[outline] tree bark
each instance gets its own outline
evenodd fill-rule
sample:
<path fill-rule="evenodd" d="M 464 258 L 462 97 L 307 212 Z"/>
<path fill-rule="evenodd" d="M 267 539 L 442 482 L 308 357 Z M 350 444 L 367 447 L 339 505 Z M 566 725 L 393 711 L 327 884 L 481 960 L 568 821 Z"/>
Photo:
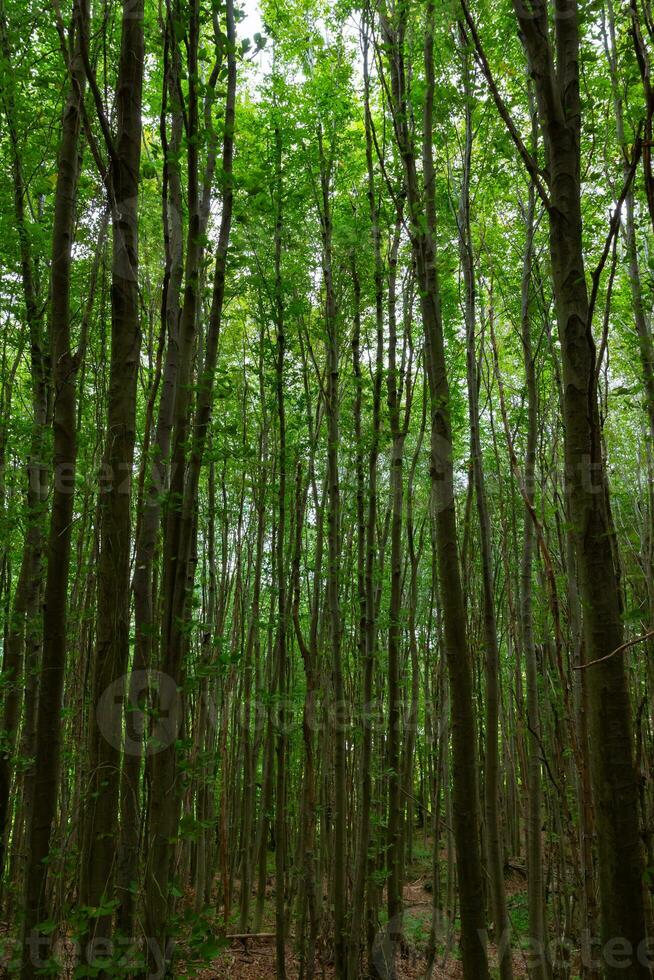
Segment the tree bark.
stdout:
<path fill-rule="evenodd" d="M 561 4 L 555 20 L 556 64 L 549 37 L 548 15 L 543 0 L 536 0 L 530 16 L 516 3 L 516 18 L 522 31 L 537 98 L 539 118 L 548 164 L 550 260 L 563 372 L 566 478 L 582 601 L 586 659 L 602 661 L 588 668 L 590 756 L 597 825 L 602 940 L 604 944 L 619 937 L 632 945 L 631 964 L 618 966 L 603 953 L 603 972 L 607 980 L 651 977 L 650 968 L 637 953 L 646 936 L 643 884 L 643 861 L 639 836 L 637 783 L 634 768 L 631 705 L 623 655 L 608 656 L 623 643 L 619 578 L 610 546 L 611 526 L 606 504 L 606 470 L 602 450 L 597 394 L 596 358 L 585 273 L 582 234 L 580 159 L 579 38 L 578 14 L 575 0 Z"/>
<path fill-rule="evenodd" d="M 71 348 L 71 322 L 70 306 L 72 251 L 80 155 L 79 142 L 84 84 L 84 73 L 80 51 L 80 23 L 73 18 L 74 53 L 70 68 L 70 89 L 63 115 L 52 239 L 50 333 L 54 405 L 53 410 L 53 496 L 49 532 L 43 625 L 43 653 L 36 723 L 36 743 L 33 800 L 28 829 L 28 850 L 24 902 L 22 980 L 36 976 L 38 964 L 35 951 L 40 957 L 38 924 L 48 917 L 46 898 L 47 863 L 60 779 L 60 758 L 63 733 L 61 715 L 67 642 L 68 581 L 70 564 L 77 449 L 76 376 L 79 363 Z M 86 6 L 81 3 L 77 17 L 87 18 Z"/>
<path fill-rule="evenodd" d="M 443 612 L 445 643 L 451 691 L 453 761 L 453 819 L 460 893 L 462 962 L 465 980 L 488 980 L 485 922 L 479 841 L 479 812 L 477 782 L 476 730 L 472 691 L 472 667 L 466 634 L 457 540 L 449 385 L 445 357 L 435 236 L 436 224 L 432 131 L 432 118 L 434 91 L 433 40 L 434 7 L 429 3 L 425 35 L 425 66 L 427 82 L 423 108 L 423 194 L 420 190 L 413 137 L 409 129 L 407 81 L 404 64 L 405 8 L 400 8 L 395 25 L 387 15 L 382 17 L 383 35 L 390 52 L 394 124 L 399 151 L 403 162 L 411 237 L 418 277 L 425 344 L 425 366 L 430 396 L 431 418 L 431 476 L 438 572 Z"/>
<path fill-rule="evenodd" d="M 232 176 L 236 90 L 236 63 L 234 9 L 232 0 L 227 0 L 226 13 L 227 59 L 227 79 L 222 164 L 223 187 L 221 219 L 216 250 L 213 289 L 203 360 L 197 383 L 197 396 L 186 466 L 182 454 L 182 497 L 169 516 L 166 545 L 173 560 L 165 590 L 162 669 L 180 688 L 184 680 L 185 622 L 194 580 L 197 525 L 196 519 L 199 481 L 213 402 L 214 383 L 225 296 L 226 270 L 233 206 L 233 185 Z M 169 921 L 170 883 L 174 842 L 178 832 L 180 788 L 176 740 L 173 736 L 173 741 L 152 757 L 150 826 L 152 843 L 147 869 L 145 918 L 151 967 L 156 967 L 157 955 L 163 960 L 165 971 L 170 972 L 174 950 Z M 181 698 L 175 697 L 171 706 L 168 722 L 171 732 L 178 732 L 182 724 Z M 197 278 L 187 256 L 187 275 L 185 304 L 191 305 L 191 294 L 197 290 Z M 186 431 L 186 423 L 182 421 L 181 387 L 178 396 L 176 428 L 179 434 Z M 192 232 L 189 227 L 189 247 L 199 248 L 199 215 Z M 191 329 L 191 319 L 190 312 L 182 330 Z M 178 385 L 185 385 L 185 372 L 181 370 Z M 177 447 L 183 453 L 183 441 Z M 178 457 L 174 450 L 173 465 Z"/>
<path fill-rule="evenodd" d="M 476 292 L 470 206 L 470 185 L 473 143 L 472 97 L 468 46 L 463 39 L 462 52 L 465 105 L 465 131 L 462 185 L 458 221 L 460 241 L 460 256 L 464 290 L 464 317 L 466 329 L 466 361 L 472 471 L 479 528 L 483 606 L 483 631 L 485 650 L 485 704 L 486 714 L 484 792 L 485 832 L 492 915 L 502 980 L 512 980 L 513 973 L 510 930 L 504 881 L 504 857 L 499 812 L 499 750 L 500 662 L 495 605 L 491 526 L 482 453 L 479 411 L 479 386 L 476 344 Z"/>
<path fill-rule="evenodd" d="M 138 203 L 141 144 L 141 107 L 144 63 L 143 0 L 123 0 L 121 44 L 116 93 L 116 136 L 112 138 L 100 99 L 95 101 L 111 164 L 106 179 L 112 218 L 113 241 L 111 272 L 111 352 L 106 437 L 102 466 L 99 515 L 100 527 L 96 640 L 92 677 L 92 702 L 89 717 L 89 781 L 86 814 L 87 848 L 82 857 L 80 896 L 83 904 L 95 909 L 105 906 L 106 910 L 88 923 L 88 939 L 111 940 L 115 855 L 119 842 L 118 817 L 122 721 L 121 703 L 129 654 L 131 518 L 130 509 L 136 421 L 137 377 L 141 341 L 138 280 Z M 88 83 L 97 94 L 97 85 L 84 52 Z"/>
<path fill-rule="evenodd" d="M 327 355 L 326 413 L 327 417 L 328 551 L 327 597 L 332 678 L 331 693 L 333 697 L 331 727 L 334 755 L 334 796 L 333 819 L 334 834 L 333 875 L 333 893 L 335 968 L 337 980 L 347 980 L 346 903 L 346 798 L 345 710 L 341 642 L 342 626 L 340 596 L 340 540 L 339 419 L 339 333 L 333 275 L 331 198 L 332 169 L 324 148 L 322 130 L 318 129 L 318 140 L 320 163 L 320 213 Z"/>
<path fill-rule="evenodd" d="M 362 684 L 363 732 L 360 758 L 359 801 L 355 869 L 353 886 L 348 967 L 350 979 L 357 976 L 361 954 L 361 940 L 366 900 L 366 885 L 371 869 L 370 852 L 370 832 L 372 777 L 372 706 L 376 640 L 375 577 L 375 538 L 377 515 L 377 479 L 381 416 L 384 338 L 383 271 L 379 205 L 376 198 L 374 179 L 372 121 L 370 105 L 369 34 L 370 25 L 365 25 L 363 42 L 364 66 L 364 100 L 366 147 L 367 189 L 374 259 L 374 279 L 376 346 L 372 412 L 372 429 L 368 463 L 367 502 L 363 497 L 362 476 L 359 482 L 361 498 L 359 519 L 361 542 L 362 581 L 360 585 L 360 627 L 363 637 L 363 680 Z M 368 960 L 372 961 L 370 945 Z"/>

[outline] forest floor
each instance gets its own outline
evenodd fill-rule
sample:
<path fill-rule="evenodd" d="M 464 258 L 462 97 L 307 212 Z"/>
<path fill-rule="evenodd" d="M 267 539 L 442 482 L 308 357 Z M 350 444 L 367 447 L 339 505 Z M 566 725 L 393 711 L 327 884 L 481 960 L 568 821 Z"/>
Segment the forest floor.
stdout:
<path fill-rule="evenodd" d="M 431 923 L 431 895 L 425 886 L 430 880 L 426 878 L 406 884 L 404 890 L 405 914 L 405 929 L 408 940 L 407 954 L 398 959 L 398 980 L 423 980 L 426 968 L 425 949 Z M 200 980 L 274 980 L 276 974 L 274 937 L 261 940 L 237 941 L 209 967 L 194 975 Z M 460 962 L 455 958 L 458 937 L 454 936 L 454 950 L 448 954 L 444 948 L 438 957 L 432 976 L 433 980 L 456 980 L 462 976 Z M 523 878 L 517 874 L 512 874 L 507 880 L 508 905 L 520 914 L 523 907 L 526 885 Z M 513 971 L 516 978 L 527 977 L 526 963 L 520 949 L 516 947 L 513 958 Z M 298 964 L 296 958 L 290 951 L 287 957 L 287 980 L 298 980 Z M 334 973 L 331 964 L 317 966 L 316 975 L 321 980 L 332 980 Z M 490 945 L 491 962 L 496 965 L 496 949 Z"/>
<path fill-rule="evenodd" d="M 408 940 L 408 948 L 405 955 L 398 959 L 398 980 L 424 980 L 426 966 L 425 949 L 431 924 L 431 894 L 425 886 L 429 884 L 429 876 L 404 885 L 405 929 Z M 273 980 L 276 976 L 274 937 L 258 941 L 238 942 L 224 952 L 212 965 L 199 973 L 190 974 L 201 980 Z M 437 957 L 431 980 L 457 980 L 462 977 L 461 965 L 456 956 L 458 936 L 454 935 L 452 944 L 454 948 L 449 954 L 443 947 Z M 526 900 L 526 884 L 522 876 L 512 873 L 506 882 L 509 905 L 520 916 Z M 528 977 L 525 960 L 519 948 L 514 948 L 513 971 L 515 979 Z M 288 980 L 298 980 L 298 959 L 289 951 L 286 962 Z M 332 965 L 318 964 L 315 976 L 321 980 L 332 980 L 334 973 Z M 496 949 L 491 945 L 489 949 L 492 965 L 497 966 Z"/>
<path fill-rule="evenodd" d="M 268 879 L 261 935 L 244 939 L 216 938 L 217 944 L 224 946 L 209 965 L 201 965 L 183 940 L 179 943 L 175 977 L 188 980 L 276 980 L 274 928 L 275 880 L 271 867 Z M 403 928 L 406 945 L 398 961 L 398 980 L 423 980 L 426 968 L 426 949 L 432 921 L 431 866 L 430 840 L 421 840 L 415 847 L 414 860 L 409 869 L 409 878 L 404 887 L 404 911 Z M 514 935 L 513 972 L 516 980 L 528 977 L 528 972 L 520 941 L 527 933 L 527 898 L 525 876 L 517 870 L 510 870 L 505 878 L 508 909 Z M 449 934 L 439 936 L 436 960 L 431 980 L 456 980 L 462 976 L 458 953 L 458 934 L 455 927 Z M 73 946 L 69 938 L 58 943 L 58 958 L 61 965 L 57 972 L 60 980 L 69 980 L 75 972 Z M 330 950 L 317 950 L 316 980 L 333 980 L 334 974 Z M 5 944 L 9 937 L 5 926 L 0 924 L 0 957 L 0 980 L 14 976 L 15 972 L 10 966 Z M 289 940 L 287 960 L 287 980 L 298 980 L 298 961 Z M 489 949 L 493 977 L 497 975 L 497 951 L 491 943 Z M 444 851 L 440 858 L 445 865 L 446 856 Z M 188 904 L 192 909 L 192 894 Z"/>
<path fill-rule="evenodd" d="M 398 958 L 398 980 L 424 980 L 426 965 L 426 948 L 432 920 L 431 859 L 426 846 L 417 848 L 410 879 L 404 886 L 404 932 L 407 944 L 404 955 Z M 270 876 L 263 928 L 267 931 L 261 939 L 236 940 L 208 967 L 199 971 L 191 970 L 186 975 L 200 980 L 273 980 L 276 976 L 274 930 L 274 877 Z M 517 940 L 514 944 L 513 971 L 515 979 L 528 977 L 525 958 L 520 948 L 520 935 L 526 933 L 527 898 L 525 876 L 516 871 L 509 871 L 506 878 L 507 901 L 512 924 Z M 460 963 L 457 957 L 458 934 L 444 937 L 439 945 L 432 980 L 456 980 L 462 976 Z M 298 980 L 298 959 L 289 947 L 286 964 L 288 980 Z M 332 963 L 317 961 L 316 976 L 320 980 L 332 980 L 334 973 Z M 496 968 L 498 952 L 491 943 L 489 950 L 492 965 Z M 180 969 L 179 978 L 185 975 Z"/>

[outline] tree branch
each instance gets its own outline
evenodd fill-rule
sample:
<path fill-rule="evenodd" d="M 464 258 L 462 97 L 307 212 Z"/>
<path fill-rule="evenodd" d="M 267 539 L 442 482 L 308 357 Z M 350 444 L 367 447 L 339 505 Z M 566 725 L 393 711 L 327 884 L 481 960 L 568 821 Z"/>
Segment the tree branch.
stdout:
<path fill-rule="evenodd" d="M 118 161 L 114 143 L 102 98 L 98 85 L 95 72 L 90 62 L 88 47 L 88 39 L 86 28 L 85 19 L 82 15 L 81 0 L 76 0 L 78 7 L 78 20 L 80 35 L 80 49 L 85 72 L 93 98 L 98 119 L 111 164 L 115 166 Z"/>
<path fill-rule="evenodd" d="M 460 0 L 464 17 L 473 41 L 477 61 L 485 77 L 499 113 L 502 118 L 541 199 L 545 207 L 549 211 L 551 203 L 536 161 L 524 144 L 507 106 L 497 86 L 473 19 L 468 8 L 466 0 Z"/>
<path fill-rule="evenodd" d="M 654 630 L 651 631 L 624 643 L 608 654 L 600 658 L 578 665 L 573 665 L 573 669 L 578 670 L 584 669 L 606 661 L 618 654 L 638 644 L 654 637 Z"/>

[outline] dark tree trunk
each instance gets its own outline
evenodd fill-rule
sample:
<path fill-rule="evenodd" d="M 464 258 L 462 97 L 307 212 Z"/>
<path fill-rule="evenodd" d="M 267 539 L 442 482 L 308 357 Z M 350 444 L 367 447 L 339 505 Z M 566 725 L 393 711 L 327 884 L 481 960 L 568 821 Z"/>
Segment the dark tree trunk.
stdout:
<path fill-rule="evenodd" d="M 143 0 L 123 0 L 121 46 L 116 92 L 117 126 L 115 140 L 111 136 L 100 98 L 95 99 L 111 162 L 107 182 L 112 218 L 111 315 L 111 354 L 105 447 L 102 464 L 99 514 L 100 532 L 96 641 L 92 675 L 92 702 L 89 717 L 89 780 L 85 818 L 86 848 L 82 858 L 80 896 L 82 903 L 94 909 L 113 899 L 115 856 L 119 844 L 118 813 L 122 731 L 121 699 L 124 692 L 129 653 L 131 520 L 130 507 L 136 419 L 137 377 L 141 337 L 139 313 L 138 269 L 138 203 L 141 144 L 141 103 L 144 65 Z M 89 938 L 111 939 L 113 915 L 106 913 L 93 919 L 89 927 Z M 97 94 L 97 85 L 85 53 L 88 82 Z"/>
<path fill-rule="evenodd" d="M 384 17 L 382 24 L 384 36 L 390 53 L 395 132 L 404 168 L 411 237 L 417 270 L 425 343 L 425 364 L 431 404 L 431 478 L 438 574 L 443 613 L 445 645 L 451 690 L 453 764 L 453 818 L 461 908 L 461 937 L 463 969 L 466 980 L 485 980 L 489 977 L 485 940 L 486 930 L 479 839 L 480 822 L 477 783 L 476 723 L 474 714 L 471 659 L 467 641 L 457 539 L 449 385 L 445 358 L 435 237 L 436 223 L 432 133 L 432 117 L 434 92 L 433 37 L 434 8 L 428 4 L 425 38 L 425 63 L 427 82 L 424 101 L 423 166 L 424 193 L 420 190 L 413 137 L 410 133 L 406 76 L 404 62 L 405 8 L 400 8 L 397 25 Z"/>
<path fill-rule="evenodd" d="M 52 242 L 50 333 L 54 405 L 53 410 L 53 495 L 48 544 L 43 629 L 43 653 L 36 725 L 36 745 L 32 808 L 27 832 L 28 842 L 24 905 L 22 978 L 26 980 L 36 975 L 38 965 L 33 953 L 38 947 L 38 923 L 48 918 L 45 890 L 52 829 L 60 778 L 60 757 L 63 733 L 61 715 L 67 644 L 68 579 L 70 566 L 77 445 L 76 375 L 79 361 L 71 349 L 70 294 L 76 196 L 79 172 L 79 140 L 84 83 L 84 73 L 80 52 L 80 23 L 74 22 L 74 55 L 71 65 L 70 90 L 64 111 L 59 155 Z M 80 4 L 78 17 L 87 18 L 85 6 Z M 46 959 L 39 948 L 39 957 Z"/>
<path fill-rule="evenodd" d="M 619 937 L 632 945 L 631 964 L 602 963 L 606 979 L 651 977 L 651 970 L 637 953 L 646 936 L 643 884 L 643 861 L 639 834 L 637 785 L 633 759 L 633 733 L 629 692 L 623 654 L 611 656 L 623 643 L 619 578 L 611 546 L 612 527 L 607 505 L 606 469 L 602 451 L 597 391 L 597 366 L 583 256 L 580 162 L 579 33 L 576 0 L 565 0 L 555 17 L 556 65 L 549 37 L 548 14 L 543 0 L 537 0 L 530 16 L 517 4 L 516 16 L 523 35 L 538 104 L 539 119 L 548 163 L 549 221 L 551 270 L 561 349 L 565 438 L 566 484 L 576 552 L 587 663 L 602 661 L 586 667 L 589 705 L 589 740 L 598 843 L 602 939 L 604 944 Z"/>

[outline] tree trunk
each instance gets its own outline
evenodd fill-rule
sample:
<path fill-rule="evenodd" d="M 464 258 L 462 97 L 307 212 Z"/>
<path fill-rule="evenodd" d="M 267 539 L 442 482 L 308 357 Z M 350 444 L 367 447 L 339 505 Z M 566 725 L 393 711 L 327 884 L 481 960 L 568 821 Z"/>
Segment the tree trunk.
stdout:
<path fill-rule="evenodd" d="M 179 302 L 182 274 L 182 197 L 178 164 L 174 162 L 181 145 L 182 118 L 175 88 L 178 67 L 169 51 L 170 43 L 166 34 L 161 128 L 163 149 L 166 154 L 162 203 L 166 258 L 161 311 L 162 329 L 165 333 L 165 354 L 158 411 L 152 448 L 152 459 L 144 458 L 144 497 L 138 517 L 134 574 L 132 582 L 134 597 L 135 647 L 124 716 L 126 736 L 121 785 L 121 834 L 117 874 L 117 895 L 119 902 L 117 925 L 123 936 L 133 936 L 135 910 L 135 886 L 138 881 L 138 850 L 141 821 L 140 788 L 145 732 L 141 700 L 146 693 L 155 637 L 154 609 L 155 604 L 153 566 L 163 493 L 169 482 L 169 455 L 178 365 L 179 333 Z M 170 145 L 166 136 L 167 91 L 172 92 L 173 115 Z"/>
<path fill-rule="evenodd" d="M 440 592 L 442 601 L 445 644 L 451 691 L 453 762 L 453 818 L 461 907 L 461 940 L 463 969 L 466 980 L 489 980 L 485 938 L 485 918 L 479 846 L 479 812 L 477 786 L 476 730 L 472 691 L 472 667 L 466 634 L 457 540 L 449 389 L 441 316 L 435 233 L 436 224 L 432 132 L 432 115 L 434 91 L 433 49 L 434 6 L 429 3 L 425 36 L 425 63 L 427 82 L 424 105 L 423 148 L 423 173 L 424 195 L 420 192 L 414 146 L 408 127 L 408 112 L 404 60 L 405 8 L 400 9 L 397 26 L 383 17 L 382 28 L 390 53 L 395 130 L 403 163 L 411 234 L 420 291 L 420 301 L 425 339 L 425 366 L 429 388 L 431 411 L 431 481 Z"/>
<path fill-rule="evenodd" d="M 54 482 L 49 534 L 43 623 L 44 641 L 37 715 L 33 802 L 28 829 L 28 853 L 24 902 L 22 979 L 35 977 L 39 960 L 32 954 L 37 950 L 40 958 L 38 924 L 48 918 L 45 892 L 52 827 L 59 788 L 62 735 L 61 713 L 67 643 L 68 578 L 70 565 L 77 448 L 76 389 L 77 359 L 71 349 L 70 296 L 76 196 L 79 172 L 79 139 L 84 88 L 84 73 L 80 53 L 80 23 L 74 23 L 74 54 L 70 69 L 70 90 L 64 111 L 59 155 L 52 242 L 50 333 L 54 403 L 53 418 L 53 468 Z M 85 18 L 88 12 L 82 3 L 77 16 Z"/>
<path fill-rule="evenodd" d="M 340 597 L 340 540 L 339 421 L 339 344 L 337 312 L 333 278 L 331 198 L 331 167 L 324 153 L 322 129 L 318 129 L 320 164 L 320 216 L 322 239 L 322 260 L 325 297 L 325 323 L 327 339 L 327 383 L 326 406 L 328 429 L 327 435 L 328 505 L 328 558 L 327 597 L 332 676 L 331 732 L 334 754 L 334 789 L 333 822 L 334 831 L 333 882 L 335 969 L 337 980 L 347 980 L 346 905 L 346 797 L 345 710 L 341 642 L 342 627 Z"/>
<path fill-rule="evenodd" d="M 388 698 L 389 702 L 387 746 L 388 805 L 386 852 L 388 921 L 384 954 L 386 975 L 392 980 L 397 976 L 396 957 L 402 938 L 403 900 L 403 883 L 401 879 L 404 804 L 401 798 L 401 754 L 400 749 L 402 696 L 400 686 L 400 656 L 403 571 L 402 550 L 404 445 L 406 438 L 406 429 L 401 420 L 402 377 L 397 362 L 397 259 L 401 227 L 399 214 L 390 251 L 388 301 L 389 349 L 387 383 L 391 438 L 390 474 L 391 518 L 390 591 L 388 641 Z"/>
<path fill-rule="evenodd" d="M 369 24 L 364 30 L 363 46 L 364 60 L 364 101 L 366 144 L 367 186 L 374 257 L 374 276 L 376 347 L 372 413 L 372 429 L 368 463 L 367 505 L 364 524 L 364 499 L 360 504 L 362 512 L 359 518 L 363 569 L 363 581 L 360 587 L 360 629 L 363 634 L 363 681 L 362 685 L 363 729 L 360 759 L 359 802 L 355 867 L 352 900 L 352 909 L 348 971 L 350 980 L 358 975 L 366 898 L 366 884 L 371 868 L 370 852 L 372 731 L 373 686 L 376 640 L 375 579 L 375 538 L 377 514 L 377 478 L 379 443 L 381 422 L 381 398 L 383 374 L 384 328 L 383 295 L 383 266 L 381 253 L 379 205 L 376 201 L 374 179 L 372 122 L 370 106 L 370 81 L 368 61 L 369 47 Z"/>
<path fill-rule="evenodd" d="M 179 388 L 176 410 L 177 452 L 173 452 L 173 466 L 179 457 L 183 475 L 182 495 L 168 521 L 166 546 L 173 558 L 165 586 L 162 670 L 181 688 L 184 680 L 184 654 L 187 643 L 185 625 L 194 580 L 197 524 L 196 519 L 199 481 L 213 402 L 214 383 L 225 296 L 226 268 L 233 207 L 232 173 L 236 92 L 236 65 L 234 12 L 232 0 L 227 0 L 226 15 L 227 52 L 227 78 L 222 167 L 223 184 L 222 211 L 216 251 L 213 289 L 202 365 L 197 382 L 197 396 L 187 463 L 184 467 L 184 437 L 186 422 L 182 417 L 184 410 Z M 176 738 L 176 734 L 152 759 L 150 821 L 152 844 L 148 862 L 145 916 L 150 966 L 170 972 L 174 949 L 168 920 L 172 861 L 179 820 L 180 786 Z M 185 307 L 193 305 L 192 296 L 197 290 L 197 266 L 187 257 L 187 271 Z M 178 732 L 182 723 L 182 698 L 173 697 L 168 720 L 171 734 Z M 189 247 L 199 248 L 199 213 L 192 231 L 189 227 Z M 191 317 L 189 309 L 183 318 L 182 333 L 187 332 L 185 343 L 190 344 Z M 184 387 L 186 375 L 182 368 L 178 384 Z M 196 43 L 191 46 L 197 56 Z"/>
<path fill-rule="evenodd" d="M 275 868 L 276 872 L 275 911 L 276 933 L 276 967 L 278 980 L 286 980 L 286 945 L 285 896 L 287 844 L 285 826 L 287 793 L 286 754 L 287 750 L 285 702 L 288 682 L 289 668 L 287 653 L 287 626 L 288 618 L 285 550 L 286 544 L 286 469 L 287 465 L 284 369 L 286 344 L 285 333 L 283 288 L 281 267 L 283 222 L 282 201 L 282 141 L 280 128 L 278 123 L 275 128 L 275 218 L 274 241 L 274 301 L 273 318 L 277 333 L 276 370 L 275 381 L 278 422 L 279 450 L 279 468 L 277 530 L 276 577 L 278 613 L 276 647 L 276 693 L 278 698 L 277 729 L 275 736 L 276 758 L 275 824 L 276 834 Z"/>
<path fill-rule="evenodd" d="M 533 949 L 530 959 L 530 975 L 535 980 L 549 980 L 551 972 L 548 956 L 548 936 L 543 872 L 541 766 L 541 733 L 539 699 L 538 666 L 534 636 L 533 615 L 533 587 L 532 583 L 535 541 L 535 529 L 529 507 L 525 504 L 520 581 L 520 619 L 522 648 L 525 660 L 526 680 L 528 741 L 527 781 L 528 785 L 527 847 L 528 897 L 529 926 Z M 534 501 L 538 414 L 538 396 L 536 378 L 536 368 L 531 329 L 531 272 L 533 249 L 535 194 L 533 182 L 530 186 L 525 218 L 525 248 L 523 262 L 521 293 L 521 317 L 523 356 L 527 393 L 527 426 L 524 471 L 525 490 L 533 506 Z"/>
<path fill-rule="evenodd" d="M 96 103 L 111 162 L 107 182 L 112 214 L 113 241 L 111 275 L 111 355 L 106 438 L 101 477 L 96 643 L 93 667 L 91 707 L 89 718 L 89 780 L 86 815 L 87 848 L 82 857 L 80 896 L 83 904 L 95 910 L 113 901 L 113 882 L 116 850 L 119 844 L 118 814 L 122 732 L 121 698 L 124 691 L 129 652 L 131 519 L 130 510 L 136 419 L 137 380 L 141 335 L 140 331 L 138 276 L 138 200 L 141 145 L 141 105 L 144 61 L 143 0 L 123 0 L 120 60 L 116 87 L 117 131 L 113 141 L 99 98 Z M 88 924 L 88 939 L 111 940 L 113 903 Z M 89 68 L 87 51 L 84 63 L 90 86 L 97 94 L 97 83 Z"/>
<path fill-rule="evenodd" d="M 477 367 L 475 274 L 470 209 L 470 183 L 473 141 L 472 97 L 468 48 L 464 40 L 462 49 L 464 92 L 466 100 L 463 178 L 458 219 L 460 242 L 460 253 L 464 290 L 464 316 L 466 328 L 466 360 L 472 470 L 479 527 L 483 605 L 483 632 L 485 648 L 486 713 L 484 792 L 485 832 L 492 915 L 502 980 L 513 980 L 510 930 L 504 881 L 504 860 L 499 811 L 499 753 L 498 742 L 500 691 L 500 664 L 495 605 L 491 528 L 482 454 L 479 412 L 479 383 Z"/>
<path fill-rule="evenodd" d="M 637 953 L 646 936 L 643 885 L 643 863 L 639 833 L 637 785 L 634 769 L 631 707 L 623 654 L 611 655 L 623 642 L 619 583 L 612 550 L 607 544 L 612 533 L 606 503 L 606 473 L 602 450 L 597 395 L 596 356 L 583 256 L 580 167 L 579 32 L 576 0 L 567 0 L 555 21 L 556 67 L 548 36 L 549 27 L 546 6 L 539 0 L 529 18 L 517 4 L 515 13 L 522 31 L 537 98 L 539 117 L 548 163 L 550 255 L 554 296 L 561 347 L 564 399 L 566 481 L 576 552 L 587 662 L 602 661 L 586 668 L 589 700 L 589 736 L 598 839 L 602 937 L 604 945 L 619 937 L 632 945 L 631 963 L 616 965 L 616 957 L 604 952 L 603 972 L 607 979 L 651 977 L 650 968 Z"/>

